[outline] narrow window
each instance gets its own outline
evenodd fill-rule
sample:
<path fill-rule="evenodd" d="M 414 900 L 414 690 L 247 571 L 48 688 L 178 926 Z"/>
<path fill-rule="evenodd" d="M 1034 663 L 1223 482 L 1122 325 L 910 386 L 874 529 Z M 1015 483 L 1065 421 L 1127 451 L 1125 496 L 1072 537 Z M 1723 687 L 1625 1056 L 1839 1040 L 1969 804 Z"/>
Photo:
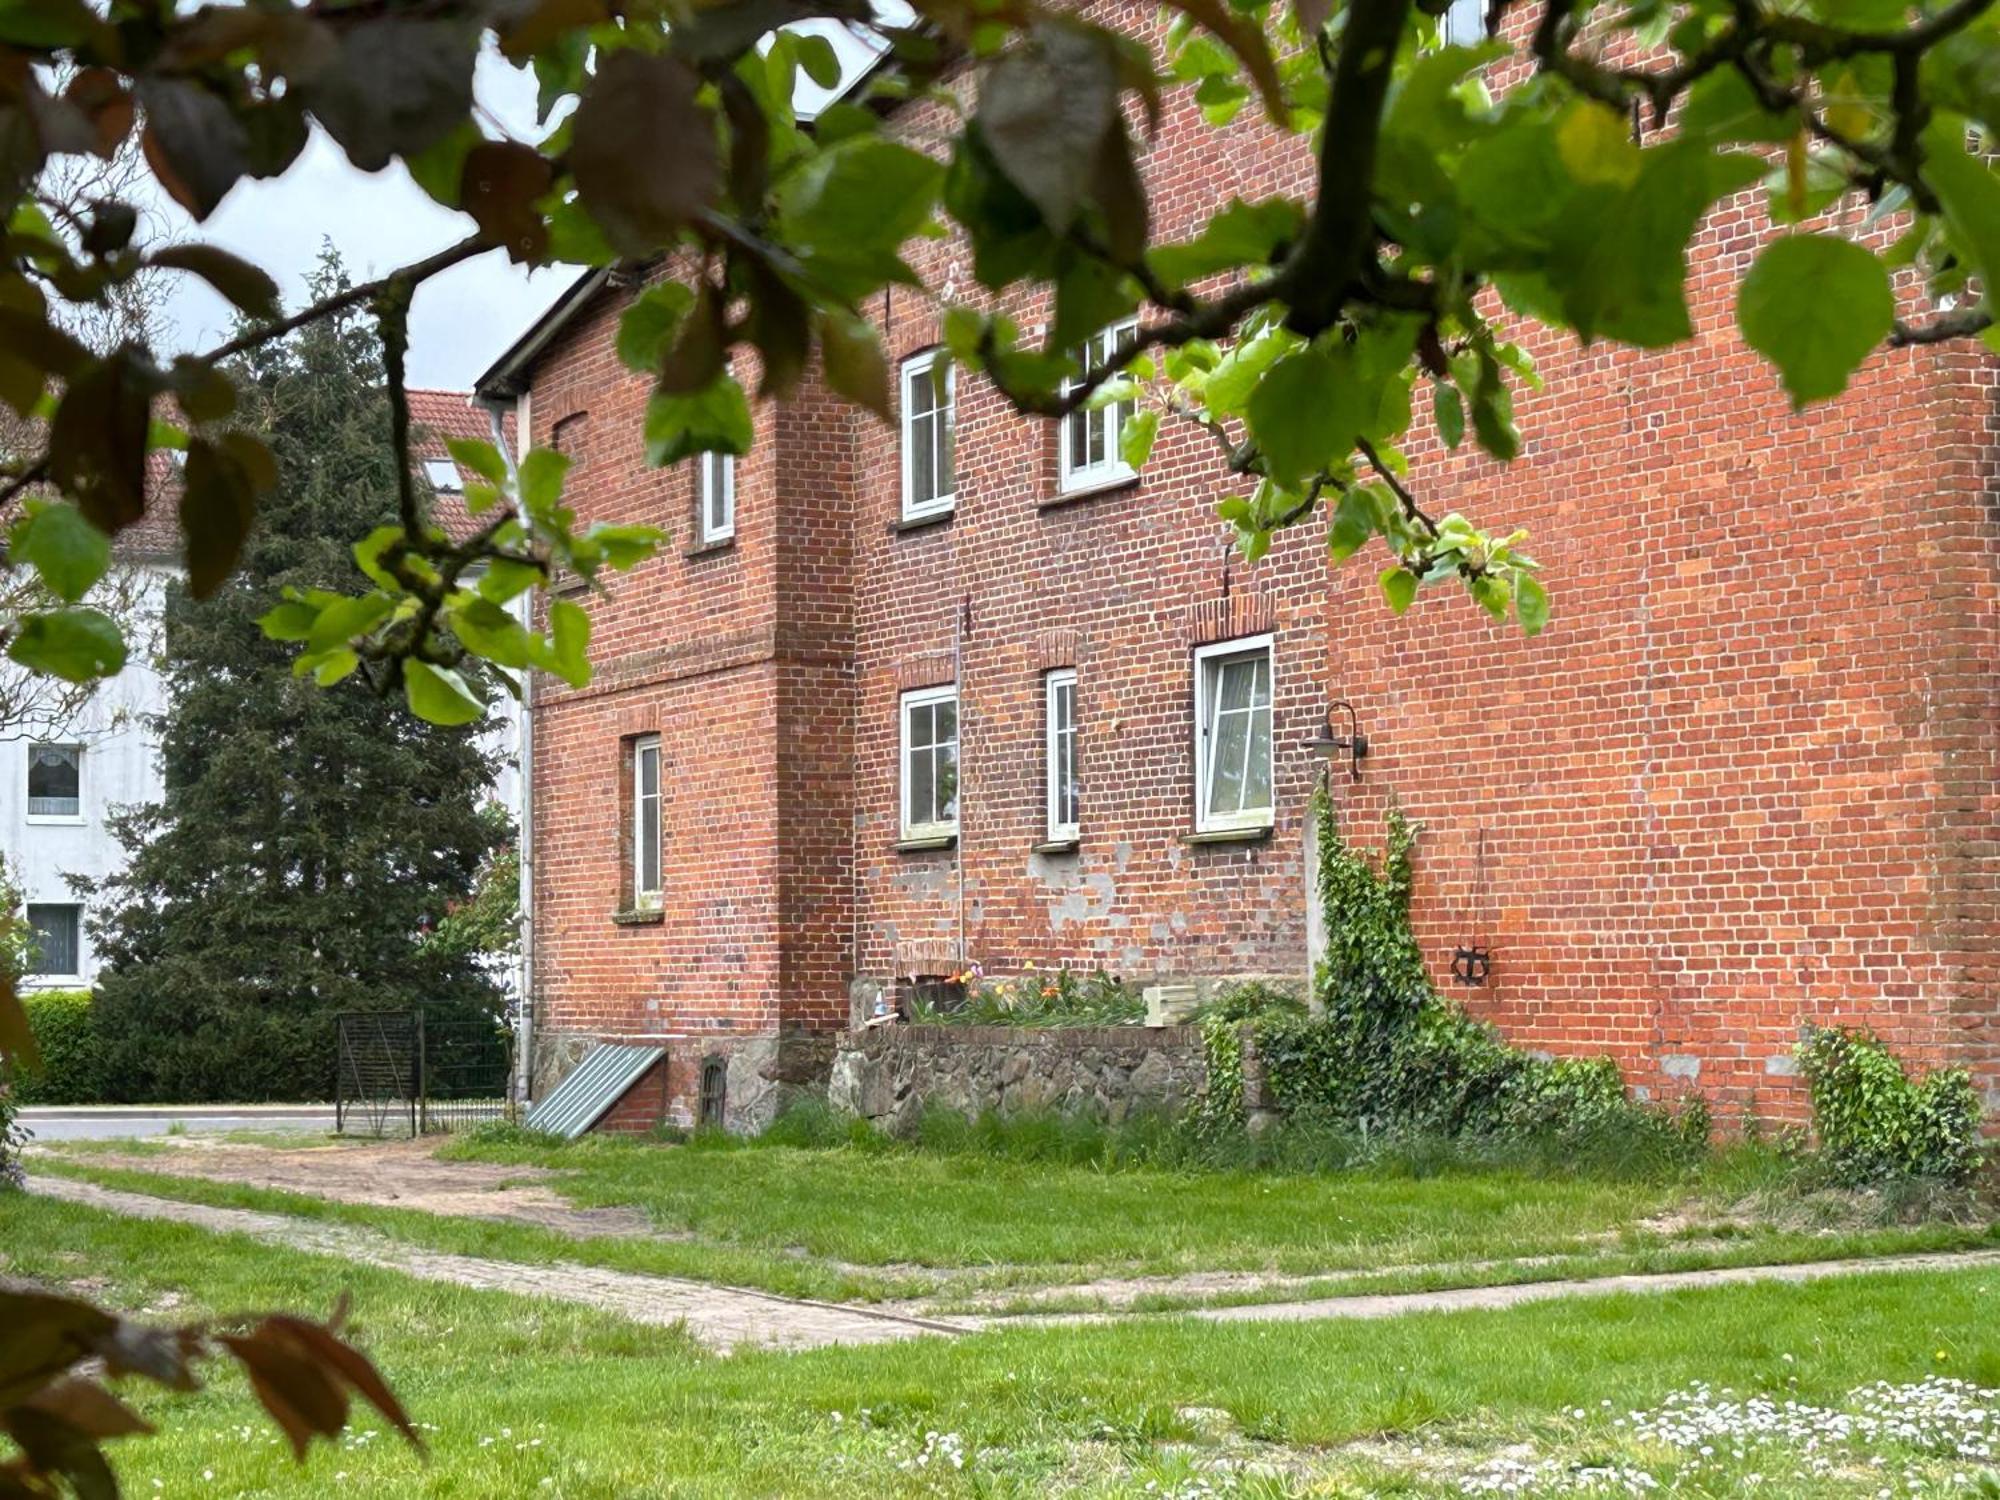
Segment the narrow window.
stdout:
<path fill-rule="evenodd" d="M 902 422 L 903 516 L 912 519 L 948 512 L 955 505 L 954 439 L 955 419 L 955 390 L 952 366 L 934 351 L 913 356 L 902 365 Z"/>
<path fill-rule="evenodd" d="M 632 771 L 632 888 L 635 909 L 656 909 L 661 902 L 661 746 L 657 736 L 647 736 L 633 742 Z"/>
<path fill-rule="evenodd" d="M 1197 828 L 1201 831 L 1267 827 L 1272 821 L 1272 641 L 1267 636 L 1201 648 L 1195 655 Z"/>
<path fill-rule="evenodd" d="M 1046 785 L 1046 824 L 1048 841 L 1055 842 L 1077 839 L 1079 831 L 1079 786 L 1077 773 L 1076 674 L 1072 668 L 1048 672 L 1045 681 Z"/>
<path fill-rule="evenodd" d="M 726 1063 L 721 1056 L 709 1056 L 702 1064 L 698 1105 L 698 1123 L 704 1127 L 717 1129 L 724 1128 L 726 1113 Z"/>
<path fill-rule="evenodd" d="M 1078 408 L 1062 421 L 1059 487 L 1066 492 L 1129 478 L 1133 471 L 1123 461 L 1119 453 L 1121 429 L 1134 413 L 1134 403 L 1121 400 L 1096 409 Z M 1103 330 L 1075 353 L 1081 365 L 1081 380 L 1108 363 L 1117 364 L 1136 336 L 1137 321 L 1127 321 Z"/>
<path fill-rule="evenodd" d="M 76 820 L 81 817 L 80 783 L 82 747 L 77 745 L 34 744 L 29 747 L 27 781 L 27 812 L 30 819 Z"/>
<path fill-rule="evenodd" d="M 906 693 L 902 699 L 902 834 L 905 839 L 920 839 L 957 834 L 958 726 L 958 703 L 955 685 Z"/>
<path fill-rule="evenodd" d="M 734 454 L 707 452 L 698 457 L 698 501 L 700 513 L 700 535 L 702 543 L 717 543 L 734 538 L 736 520 Z"/>
<path fill-rule="evenodd" d="M 28 971 L 33 975 L 52 977 L 80 977 L 80 907 L 73 904 L 29 904 L 26 909 L 26 918 L 35 938 L 35 951 Z"/>
<path fill-rule="evenodd" d="M 1486 39 L 1486 0 L 1450 0 L 1449 7 L 1440 20 L 1440 32 L 1443 43 L 1448 46 L 1475 46 Z"/>

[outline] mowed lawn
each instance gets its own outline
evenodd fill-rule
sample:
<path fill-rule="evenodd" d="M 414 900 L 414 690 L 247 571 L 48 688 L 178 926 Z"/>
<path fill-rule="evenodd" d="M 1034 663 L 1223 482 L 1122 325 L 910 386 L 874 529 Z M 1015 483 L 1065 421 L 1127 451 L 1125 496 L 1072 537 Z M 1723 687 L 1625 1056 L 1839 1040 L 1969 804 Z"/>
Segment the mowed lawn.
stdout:
<path fill-rule="evenodd" d="M 432 1453 L 421 1459 L 372 1424 L 296 1469 L 233 1375 L 197 1397 L 147 1396 L 165 1436 L 121 1444 L 117 1461 L 129 1495 L 642 1496 L 1451 1495 L 1499 1465 L 1548 1464 L 1559 1479 L 1587 1466 L 1631 1466 L 1688 1494 L 1784 1496 L 1969 1493 L 1983 1465 L 1961 1452 L 1965 1423 L 1933 1423 L 1915 1438 L 1848 1435 L 1808 1456 L 1800 1444 L 1704 1436 L 1707 1452 L 1633 1419 L 1699 1382 L 1831 1412 L 1868 1407 L 1867 1386 L 1952 1392 L 1958 1406 L 1986 1411 L 1985 1396 L 1920 1382 L 1948 1379 L 2000 1386 L 2000 1272 L 1902 1274 L 1348 1323 L 1214 1325 L 1185 1319 L 1005 1332 L 795 1355 L 702 1356 L 677 1335 L 564 1306 L 440 1286 L 178 1226 L 140 1223 L 17 1194 L 0 1194 L 5 1270 L 176 1319 L 270 1308 L 325 1309 L 343 1289 L 354 1298 L 354 1330 L 426 1427 Z M 1556 1482 L 1527 1493 L 1575 1493 Z"/>
<path fill-rule="evenodd" d="M 600 1138 L 564 1145 L 458 1139 L 440 1148 L 445 1172 L 453 1159 L 518 1166 L 581 1207 L 640 1209 L 655 1232 L 575 1240 L 533 1225 L 331 1201 L 317 1196 L 198 1178 L 201 1151 L 157 1144 L 83 1142 L 38 1158 L 32 1170 L 87 1177 L 109 1187 L 365 1225 L 425 1247 L 527 1262 L 563 1259 L 838 1300 L 937 1298 L 933 1310 L 1008 1310 L 1012 1295 L 1054 1288 L 1055 1306 L 1092 1307 L 1102 1299 L 1081 1284 L 1138 1277 L 1246 1273 L 1285 1278 L 1267 1290 L 1255 1279 L 1145 1289 L 1140 1306 L 1325 1294 L 1341 1290 L 1402 1288 L 1993 1245 L 2000 1230 L 1988 1216 L 1902 1226 L 1871 1224 L 1848 1198 L 1833 1205 L 1848 1221 L 1818 1225 L 1805 1202 L 1771 1194 L 1780 1212 L 1769 1220 L 1734 1210 L 1764 1166 L 1723 1159 L 1700 1171 L 1630 1179 L 1460 1168 L 1421 1175 L 1385 1167 L 1318 1173 L 1187 1171 L 1017 1160 L 978 1151 L 711 1143 L 680 1146 Z M 94 1162 L 108 1148 L 131 1166 Z"/>

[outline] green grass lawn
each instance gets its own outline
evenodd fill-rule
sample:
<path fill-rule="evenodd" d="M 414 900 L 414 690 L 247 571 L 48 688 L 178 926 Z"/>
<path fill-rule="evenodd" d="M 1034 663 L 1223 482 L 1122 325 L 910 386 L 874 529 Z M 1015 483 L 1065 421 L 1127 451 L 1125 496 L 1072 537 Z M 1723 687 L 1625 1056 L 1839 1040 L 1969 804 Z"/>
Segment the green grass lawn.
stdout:
<path fill-rule="evenodd" d="M 639 1207 L 663 1235 L 575 1241 L 537 1227 L 330 1202 L 304 1194 L 92 1166 L 92 1151 L 121 1143 L 81 1143 L 35 1166 L 133 1190 L 366 1225 L 431 1248 L 531 1262 L 558 1258 L 838 1300 L 943 1297 L 934 1310 L 1006 1309 L 995 1297 L 1102 1278 L 1228 1271 L 1316 1277 L 1316 1285 L 1149 1296 L 1141 1305 L 1162 1309 L 1201 1300 L 1250 1300 L 1606 1273 L 1961 1248 L 1995 1243 L 1991 1219 L 1899 1227 L 1814 1225 L 1802 1211 L 1778 1221 L 1716 1216 L 1715 1205 L 1770 1177 L 1768 1162 L 1724 1157 L 1699 1173 L 1624 1180 L 1462 1168 L 1421 1175 L 1385 1167 L 1312 1174 L 1119 1168 L 1009 1159 L 972 1151 L 708 1144 L 680 1147 L 596 1137 L 566 1146 L 461 1139 L 444 1147 L 444 1155 L 554 1170 L 547 1184 L 584 1207 Z M 193 1164 L 184 1150 L 156 1145 L 139 1153 L 165 1173 Z M 1086 1309 L 1094 1297 L 1079 1294 L 1058 1305 Z"/>
<path fill-rule="evenodd" d="M 1702 1380 L 1734 1391 L 1852 1411 L 1862 1386 L 1946 1377 L 2000 1386 L 2000 1273 L 1888 1275 L 1356 1323 L 1212 1325 L 1178 1318 L 1107 1327 L 1037 1329 L 796 1355 L 702 1356 L 676 1335 L 561 1306 L 444 1287 L 182 1227 L 124 1220 L 45 1200 L 0 1194 L 0 1242 L 6 1270 L 175 1318 L 262 1308 L 325 1309 L 342 1288 L 354 1296 L 356 1333 L 428 1429 L 432 1457 L 423 1461 L 371 1425 L 295 1469 L 233 1376 L 197 1397 L 146 1397 L 167 1436 L 122 1444 L 118 1463 L 129 1494 L 467 1497 L 796 1496 L 1452 1495 L 1496 1462 L 1633 1465 L 1686 1494 L 1798 1497 L 1968 1493 L 1985 1461 L 1943 1451 L 1936 1420 L 1918 1437 L 1803 1447 L 1710 1436 L 1708 1453 L 1636 1432 L 1632 1418 Z"/>

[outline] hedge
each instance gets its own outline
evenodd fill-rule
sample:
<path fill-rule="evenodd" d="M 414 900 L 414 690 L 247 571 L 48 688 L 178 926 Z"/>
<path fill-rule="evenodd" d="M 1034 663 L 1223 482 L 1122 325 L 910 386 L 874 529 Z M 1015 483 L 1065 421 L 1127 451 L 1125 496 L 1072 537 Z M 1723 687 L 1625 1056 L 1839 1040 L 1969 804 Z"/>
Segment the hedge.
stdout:
<path fill-rule="evenodd" d="M 91 1104 L 101 1102 L 104 1096 L 103 1045 L 96 1026 L 92 993 L 86 990 L 59 990 L 23 993 L 20 998 L 26 1010 L 43 1062 L 38 1070 L 18 1070 L 11 1081 L 16 1100 L 23 1105 Z"/>

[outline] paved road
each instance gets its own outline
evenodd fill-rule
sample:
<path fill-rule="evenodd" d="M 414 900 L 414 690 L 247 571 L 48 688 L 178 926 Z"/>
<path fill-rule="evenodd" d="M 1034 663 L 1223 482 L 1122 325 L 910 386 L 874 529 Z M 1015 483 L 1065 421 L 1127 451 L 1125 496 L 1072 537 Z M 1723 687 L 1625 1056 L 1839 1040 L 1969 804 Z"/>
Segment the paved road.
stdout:
<path fill-rule="evenodd" d="M 331 1132 L 335 1124 L 332 1106 L 247 1106 L 119 1107 L 29 1107 L 20 1112 L 20 1120 L 41 1140 L 103 1139 L 166 1134 L 177 1126 L 186 1133 L 218 1133 L 237 1130 Z"/>

